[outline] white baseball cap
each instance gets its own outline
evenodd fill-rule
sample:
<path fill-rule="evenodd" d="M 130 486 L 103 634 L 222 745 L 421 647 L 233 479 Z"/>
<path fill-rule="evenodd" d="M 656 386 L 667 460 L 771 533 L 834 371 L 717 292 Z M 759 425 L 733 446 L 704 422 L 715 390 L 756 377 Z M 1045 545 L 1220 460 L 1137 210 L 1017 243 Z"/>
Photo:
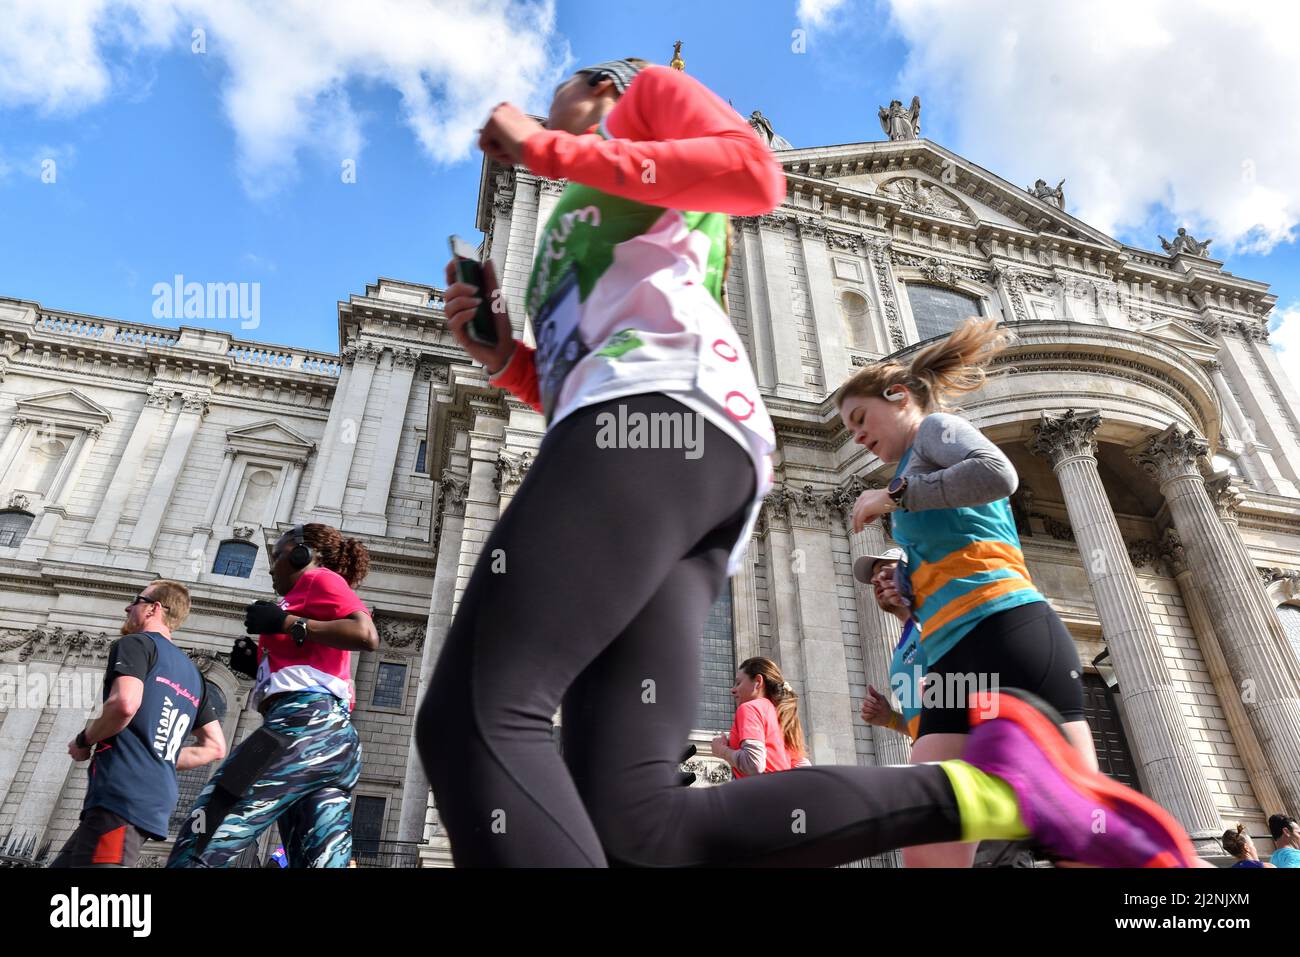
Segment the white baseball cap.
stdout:
<path fill-rule="evenodd" d="M 901 562 L 905 560 L 905 552 L 900 548 L 895 547 L 885 550 L 882 554 L 862 556 L 855 561 L 853 570 L 854 578 L 863 583 L 870 583 L 875 563 L 882 561 L 896 561 Z"/>

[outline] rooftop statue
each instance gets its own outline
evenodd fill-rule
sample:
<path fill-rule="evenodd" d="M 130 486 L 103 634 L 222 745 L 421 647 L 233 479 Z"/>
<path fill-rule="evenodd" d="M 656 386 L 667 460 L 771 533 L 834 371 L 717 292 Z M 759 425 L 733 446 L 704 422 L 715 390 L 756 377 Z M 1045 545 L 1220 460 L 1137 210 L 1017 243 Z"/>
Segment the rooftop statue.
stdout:
<path fill-rule="evenodd" d="M 919 96 L 913 96 L 910 108 L 904 109 L 901 100 L 893 100 L 888 107 L 881 107 L 879 111 L 879 119 L 883 130 L 892 141 L 920 138 L 920 122 L 921 103 Z"/>

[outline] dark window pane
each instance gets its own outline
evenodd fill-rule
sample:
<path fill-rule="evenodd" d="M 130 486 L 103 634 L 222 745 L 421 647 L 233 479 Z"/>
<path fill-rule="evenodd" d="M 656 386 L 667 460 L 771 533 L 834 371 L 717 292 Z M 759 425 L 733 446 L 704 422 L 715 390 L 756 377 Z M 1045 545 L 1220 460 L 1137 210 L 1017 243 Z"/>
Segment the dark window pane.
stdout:
<path fill-rule="evenodd" d="M 1140 789 L 1125 733 L 1111 698 L 1111 693 L 1101 678 L 1094 674 L 1083 674 L 1083 681 L 1085 718 L 1092 732 L 1099 765 L 1101 772 L 1136 790 Z"/>
<path fill-rule="evenodd" d="M 246 578 L 250 577 L 256 558 L 257 548 L 250 543 L 238 541 L 221 542 L 212 573 Z"/>
<path fill-rule="evenodd" d="M 170 835 L 174 837 L 184 825 L 216 765 L 210 764 L 177 772 L 176 777 L 178 788 L 178 800 L 169 822 Z"/>
<path fill-rule="evenodd" d="M 405 689 L 406 665 L 397 663 L 381 662 L 378 668 L 372 701 L 372 705 L 386 708 L 401 709 L 403 705 L 403 694 Z"/>
<path fill-rule="evenodd" d="M 376 859 L 380 855 L 384 813 L 386 802 L 386 798 L 362 795 L 356 798 L 353 814 L 352 832 L 353 836 L 353 856 L 359 861 Z"/>
<path fill-rule="evenodd" d="M 21 545 L 33 521 L 34 515 L 23 511 L 12 510 L 0 512 L 0 546 L 15 547 Z"/>
<path fill-rule="evenodd" d="M 694 727 L 699 729 L 725 731 L 732 725 L 735 707 L 730 695 L 730 689 L 734 683 L 736 663 L 734 653 L 733 621 L 730 583 L 728 583 L 710 611 L 703 633 L 701 661 L 701 693 Z"/>
<path fill-rule="evenodd" d="M 415 468 L 415 472 L 420 473 L 426 472 L 426 456 L 427 444 L 426 440 L 420 440 L 417 453 L 417 458 Z"/>
<path fill-rule="evenodd" d="M 981 315 L 978 300 L 955 291 L 936 286 L 907 284 L 907 291 L 918 333 L 921 340 L 949 334 L 964 319 Z"/>

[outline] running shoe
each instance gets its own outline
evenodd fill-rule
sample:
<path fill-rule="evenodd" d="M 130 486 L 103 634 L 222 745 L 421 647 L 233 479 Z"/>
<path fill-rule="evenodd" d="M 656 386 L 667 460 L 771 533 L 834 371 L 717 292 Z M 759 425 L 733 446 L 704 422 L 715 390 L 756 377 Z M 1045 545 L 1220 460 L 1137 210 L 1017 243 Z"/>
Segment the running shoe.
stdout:
<path fill-rule="evenodd" d="M 1063 719 L 1045 702 L 1030 693 L 1011 688 L 994 692 L 980 692 L 970 711 L 971 732 L 961 760 L 1008 783 L 1018 799 L 1021 819 L 1039 845 L 1063 860 L 1102 867 L 1194 867 L 1196 853 L 1185 831 L 1169 813 L 1147 797 L 1087 767 L 1062 732 Z"/>

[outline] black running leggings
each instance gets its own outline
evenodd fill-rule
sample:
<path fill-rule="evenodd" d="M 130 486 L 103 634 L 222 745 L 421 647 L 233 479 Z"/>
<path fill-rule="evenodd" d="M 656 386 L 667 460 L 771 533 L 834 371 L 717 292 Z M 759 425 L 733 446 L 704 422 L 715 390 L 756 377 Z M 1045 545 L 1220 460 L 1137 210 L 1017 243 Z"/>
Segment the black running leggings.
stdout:
<path fill-rule="evenodd" d="M 676 449 L 602 448 L 623 404 L 632 424 L 640 413 L 696 414 L 661 393 L 619 399 L 579 410 L 551 428 L 517 494 L 488 537 L 457 610 L 417 719 L 417 744 L 458 866 L 551 866 L 836 865 L 904 846 L 960 839 L 959 815 L 948 778 L 938 765 L 899 767 L 823 766 L 752 776 L 714 788 L 684 788 L 678 784 L 679 761 L 697 708 L 701 635 L 711 605 L 725 583 L 728 556 L 744 525 L 756 483 L 752 460 L 740 445 L 700 417 L 702 456 Z M 553 744 L 551 718 L 562 702 L 563 759 Z"/>

